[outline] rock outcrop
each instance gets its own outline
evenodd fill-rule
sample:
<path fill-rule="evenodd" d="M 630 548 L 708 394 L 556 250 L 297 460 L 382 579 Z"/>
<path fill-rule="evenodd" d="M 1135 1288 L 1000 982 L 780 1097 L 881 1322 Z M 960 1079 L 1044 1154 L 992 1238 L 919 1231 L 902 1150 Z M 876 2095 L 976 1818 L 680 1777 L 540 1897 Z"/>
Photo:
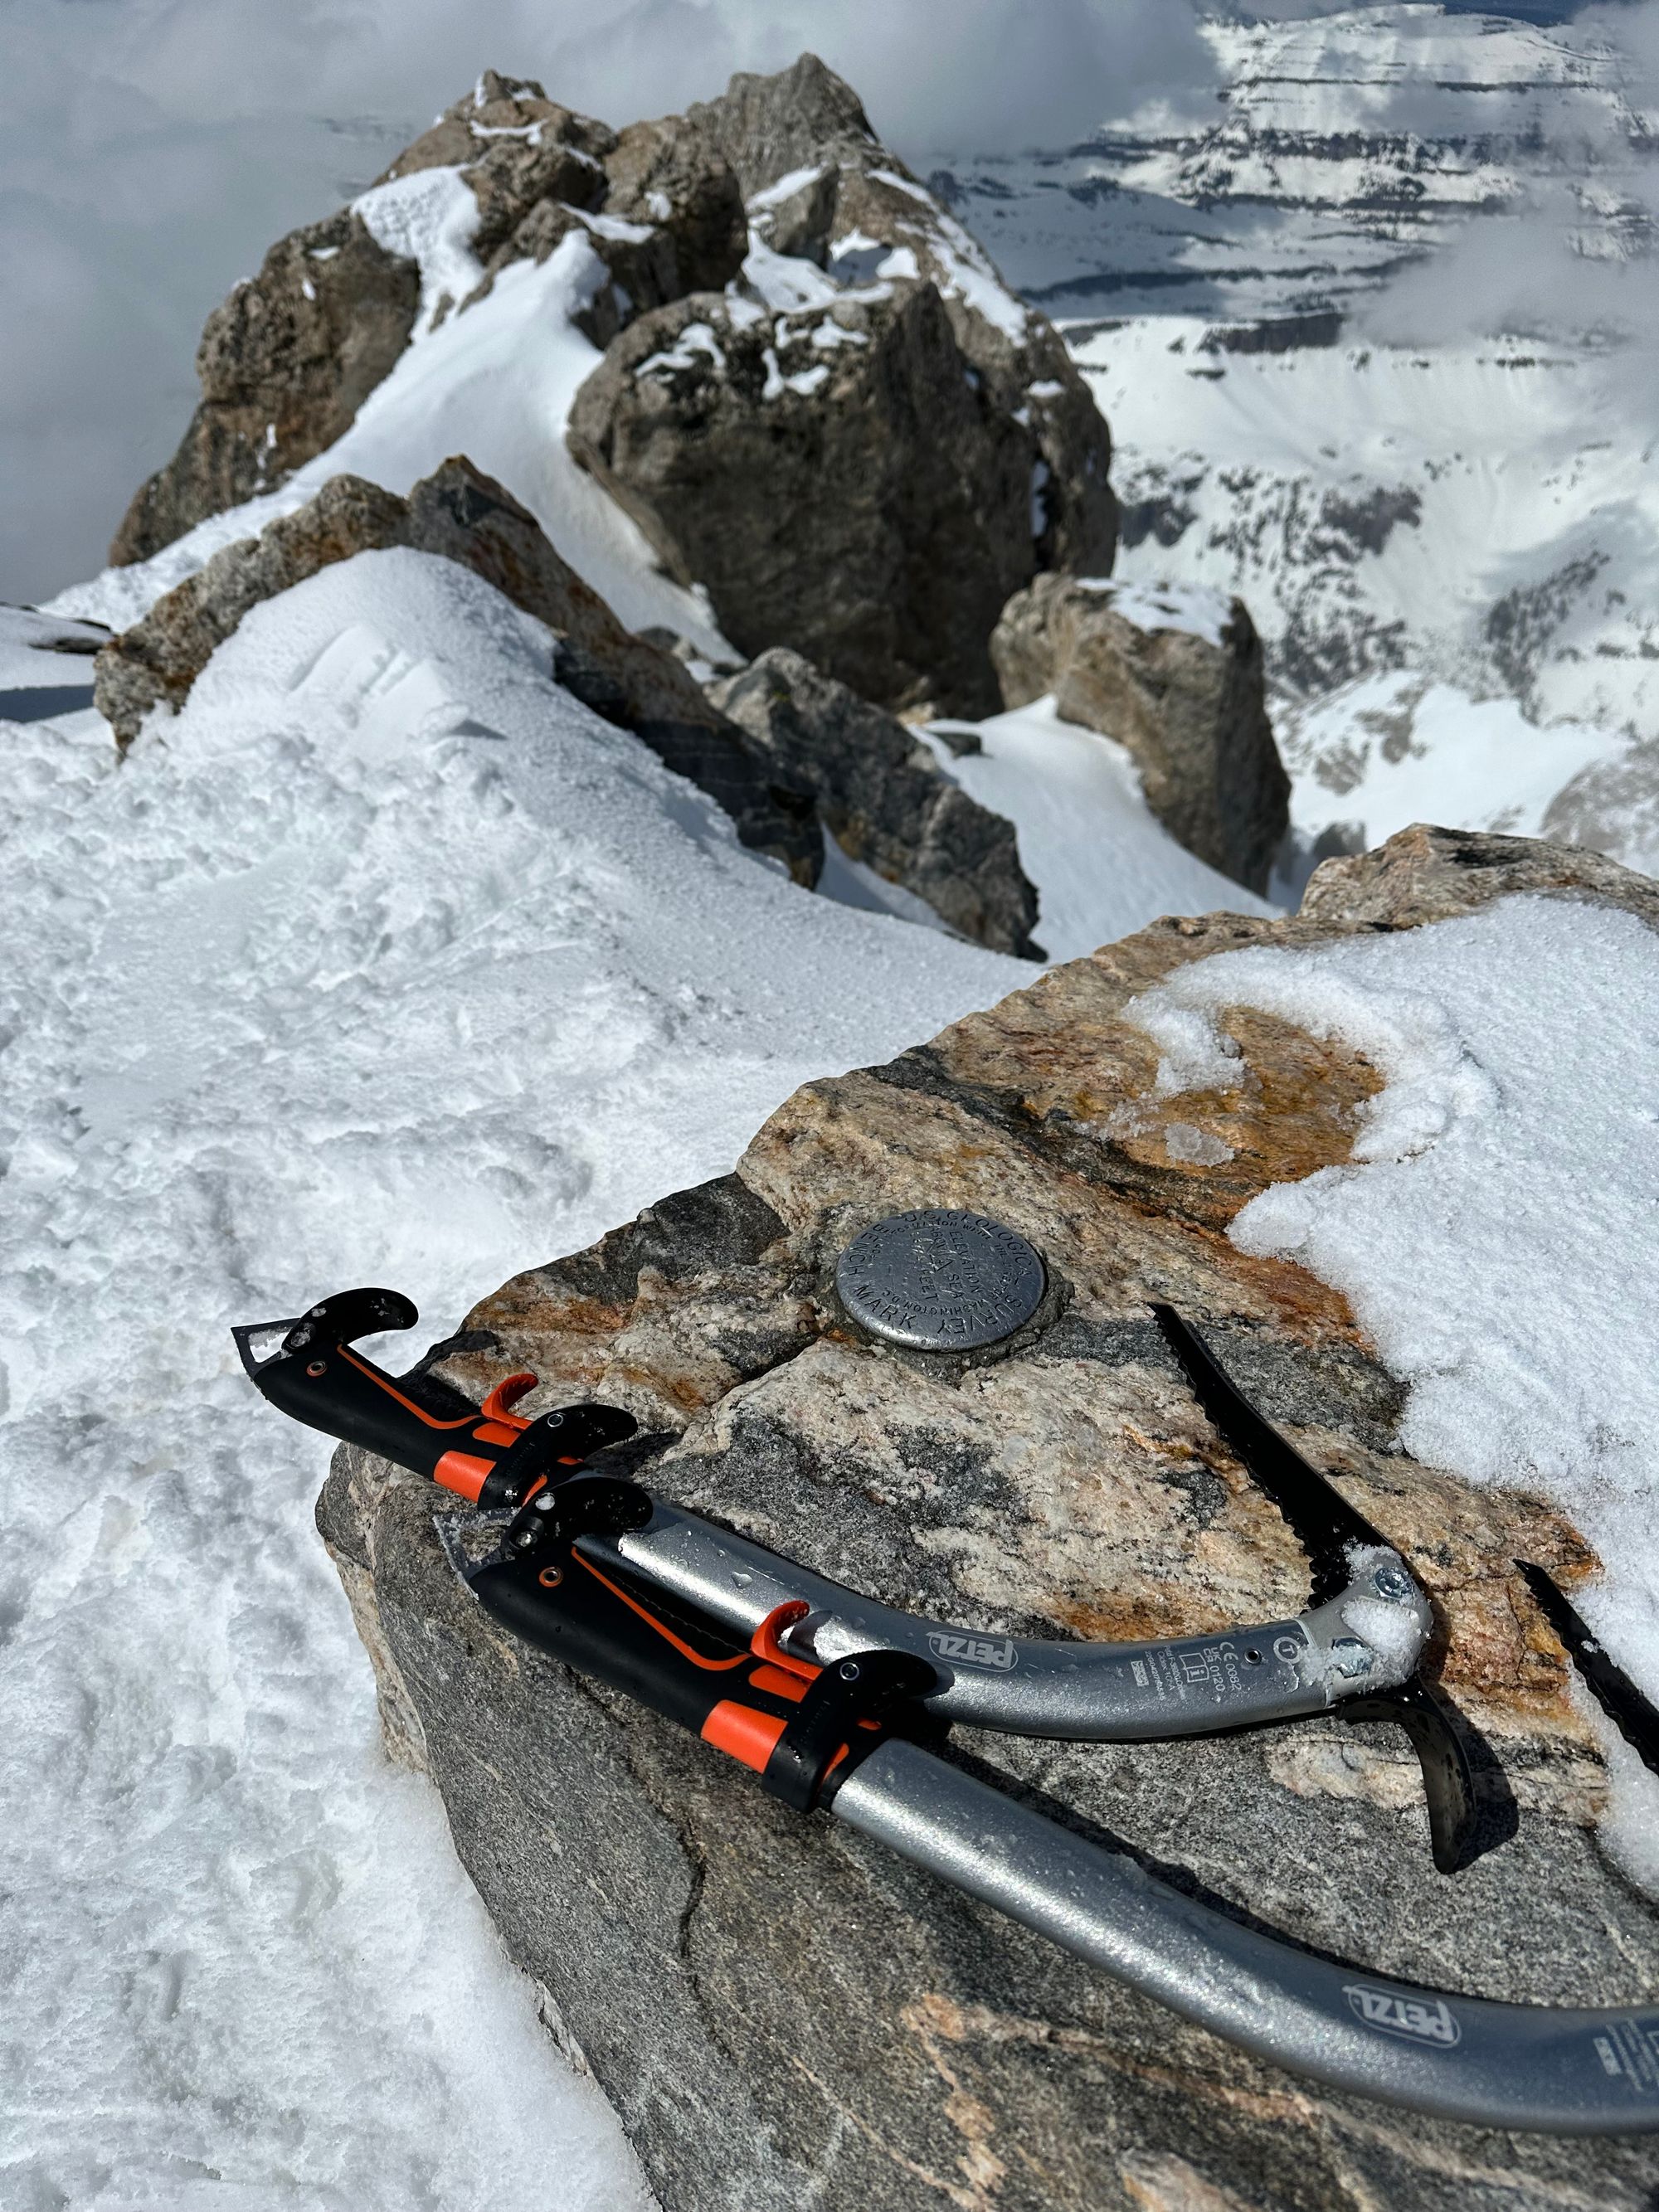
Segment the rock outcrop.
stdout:
<path fill-rule="evenodd" d="M 717 146 L 739 181 L 757 243 L 776 254 L 815 263 L 843 285 L 919 279 L 938 289 L 969 372 L 981 380 L 993 406 L 1006 410 L 1030 439 L 1031 532 L 1036 568 L 1104 574 L 1116 549 L 1117 509 L 1109 483 L 1110 435 L 1086 385 L 1048 319 L 1007 290 L 981 246 L 875 135 L 854 89 L 810 52 L 775 76 L 738 74 L 720 99 L 690 108 L 687 119 Z"/>
<path fill-rule="evenodd" d="M 376 240 L 362 214 L 350 208 L 279 241 L 256 277 L 240 285 L 209 319 L 197 359 L 204 397 L 177 453 L 137 495 L 110 550 L 118 565 L 146 558 L 209 515 L 279 486 L 298 467 L 335 442 L 404 350 L 422 312 L 421 274 L 415 262 Z M 381 185 L 436 169 L 454 169 L 477 205 L 468 246 L 484 277 L 466 296 L 476 299 L 512 261 L 544 258 L 571 229 L 584 229 L 611 276 L 580 319 L 600 345 L 634 313 L 736 276 L 748 246 L 741 192 L 720 155 L 675 118 L 618 131 L 548 100 L 540 84 L 488 71 L 375 181 Z M 433 323 L 466 303 L 443 294 L 426 305 Z"/>
<path fill-rule="evenodd" d="M 881 705 L 977 715 L 996 707 L 987 642 L 1006 598 L 1031 574 L 1029 439 L 969 379 L 939 295 L 930 286 L 910 285 L 790 318 L 728 295 L 699 294 L 641 318 L 615 342 L 577 397 L 569 425 L 571 447 L 635 517 L 678 581 L 706 583 L 722 630 L 746 658 L 782 643 Z"/>
<path fill-rule="evenodd" d="M 1611 900 L 1652 918 L 1653 886 L 1571 851 L 1417 830 L 1362 860 L 1328 863 L 1299 918 L 1169 920 L 1065 968 L 884 1066 L 807 1085 L 763 1127 L 732 1176 L 664 1200 L 585 1253 L 531 1270 L 482 1302 L 410 1387 L 474 1401 L 514 1368 L 544 1378 L 527 1410 L 592 1395 L 627 1405 L 659 1438 L 649 1482 L 878 1597 L 1006 1632 L 1182 1636 L 1304 1603 L 1307 1565 L 1277 1513 L 1217 1441 L 1162 1347 L 1146 1303 L 1170 1298 L 1207 1333 L 1255 1398 L 1418 1563 L 1437 1611 L 1434 1666 L 1480 1738 L 1483 1856 L 1450 1881 L 1431 1869 L 1414 1762 L 1395 1731 L 1332 1721 L 1184 1745 L 1083 1747 L 963 1736 L 961 1748 L 1234 1909 L 1380 1971 L 1532 2001 L 1628 2001 L 1659 1985 L 1659 1917 L 1601 1857 L 1592 1832 L 1604 1771 L 1562 1653 L 1514 1576 L 1516 1554 L 1573 1581 L 1592 1565 L 1573 1530 L 1524 1496 L 1470 1489 L 1399 1448 L 1400 1394 L 1338 1293 L 1289 1262 L 1245 1255 L 1223 1232 L 1265 1185 L 1345 1161 L 1376 1071 L 1349 1049 L 1242 1009 L 1226 1018 L 1242 1053 L 1231 1090 L 1158 1097 L 1156 1045 L 1123 1017 L 1127 1002 L 1185 963 L 1240 945 L 1298 945 L 1455 915 L 1515 886 Z M 338 1455 L 319 1514 L 377 1668 L 388 1746 L 436 1782 L 463 1860 L 566 2046 L 582 2052 L 622 2114 L 667 2212 L 1455 2212 L 1498 2202 L 1520 2212 L 1642 2212 L 1655 2179 L 1650 2146 L 1495 2134 L 1402 2114 L 1275 2073 L 824 1820 L 796 1818 L 693 1740 L 499 1634 L 451 1573 L 434 1532 L 432 1487 L 350 1449 Z M 1024 1232 L 1048 1256 L 1054 1294 L 1038 1327 L 978 1362 L 895 1352 L 860 1338 L 831 1295 L 836 1256 L 875 1217 L 923 1204 L 980 1207 Z"/>
<path fill-rule="evenodd" d="M 584 390 L 569 430 L 571 448 L 641 523 L 672 574 L 707 586 L 719 620 L 745 656 L 787 644 L 881 704 L 974 714 L 995 707 L 987 639 L 1008 596 L 1044 568 L 1105 573 L 1116 543 L 1107 428 L 1056 333 L 1003 286 L 981 248 L 878 140 L 852 90 L 810 56 L 775 78 L 738 76 L 720 100 L 618 131 L 548 100 L 541 86 L 488 72 L 349 209 L 288 237 L 209 319 L 198 358 L 204 396 L 178 452 L 137 493 L 111 548 L 116 563 L 143 560 L 210 515 L 272 489 L 339 438 L 416 334 L 476 307 L 514 263 L 543 262 L 576 233 L 593 259 L 573 319 L 605 356 Z M 401 191 L 442 171 L 455 180 L 444 253 L 425 272 L 410 256 L 437 221 Z"/>
<path fill-rule="evenodd" d="M 974 800 L 945 774 L 924 743 L 902 724 L 786 647 L 763 653 L 746 671 L 710 689 L 713 702 L 768 752 L 788 780 L 813 792 L 823 823 L 849 855 L 924 899 L 952 928 L 994 949 L 1028 957 L 1042 957 L 1030 934 L 1037 919 L 1037 893 L 1021 869 L 1012 823 Z"/>
<path fill-rule="evenodd" d="M 252 609 L 333 562 L 369 550 L 399 545 L 448 558 L 475 571 L 556 634 L 558 680 L 605 718 L 635 732 L 671 767 L 701 786 L 728 811 L 745 844 L 781 859 L 799 882 L 815 884 L 822 860 L 821 837 L 811 799 L 708 702 L 681 661 L 623 628 L 605 602 L 556 552 L 533 519 L 501 486 L 458 457 L 414 487 L 406 501 L 356 477 L 332 477 L 308 505 L 270 524 L 260 536 L 225 547 L 97 654 L 94 697 L 124 749 L 158 704 L 178 710 L 211 653 Z"/>
<path fill-rule="evenodd" d="M 1012 708 L 1051 692 L 1060 714 L 1121 741 L 1136 759 L 1150 809 L 1186 848 L 1253 891 L 1264 892 L 1289 822 L 1290 781 L 1278 753 L 1267 710 L 1263 649 L 1243 603 L 1206 593 L 1163 594 L 1120 590 L 1103 581 L 1044 574 L 1013 599 L 1004 611 L 990 646 L 1005 705 Z"/>
<path fill-rule="evenodd" d="M 119 565 L 143 560 L 182 535 L 201 520 L 273 489 L 344 433 L 367 396 L 390 371 L 411 336 L 420 307 L 421 280 L 416 264 L 378 245 L 359 216 L 348 210 L 296 231 L 270 248 L 258 276 L 241 283 L 208 318 L 195 361 L 203 396 L 175 455 L 137 492 L 110 548 L 111 562 Z"/>
<path fill-rule="evenodd" d="M 975 715 L 996 705 L 987 641 L 1006 598 L 1042 569 L 1105 573 L 1116 544 L 1109 434 L 1087 389 L 1049 325 L 1007 291 L 981 249 L 874 136 L 853 91 L 810 55 L 775 78 L 737 77 L 723 99 L 694 108 L 680 126 L 734 174 L 745 194 L 754 244 L 740 286 L 691 294 L 639 319 L 609 349 L 572 409 L 570 449 L 635 517 L 676 578 L 706 586 L 723 630 L 747 656 L 784 644 L 881 705 Z"/>

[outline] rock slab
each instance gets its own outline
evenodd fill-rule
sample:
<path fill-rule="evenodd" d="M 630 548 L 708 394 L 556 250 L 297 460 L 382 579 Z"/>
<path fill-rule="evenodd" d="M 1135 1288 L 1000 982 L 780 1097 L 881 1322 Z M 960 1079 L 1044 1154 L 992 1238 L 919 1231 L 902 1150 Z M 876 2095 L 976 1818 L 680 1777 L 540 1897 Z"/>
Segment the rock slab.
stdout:
<path fill-rule="evenodd" d="M 1562 1653 L 1511 1572 L 1517 1553 L 1571 1582 L 1594 1567 L 1574 1530 L 1527 1497 L 1472 1491 L 1399 1449 L 1400 1395 L 1335 1291 L 1291 1265 L 1237 1251 L 1226 1224 L 1264 1186 L 1345 1160 L 1377 1073 L 1355 1054 L 1244 1010 L 1227 1017 L 1242 1053 L 1231 1090 L 1157 1097 L 1157 1049 L 1124 1007 L 1182 963 L 1243 944 L 1296 945 L 1443 918 L 1513 888 L 1608 900 L 1652 918 L 1652 885 L 1562 849 L 1420 830 L 1317 877 L 1304 917 L 1168 921 L 1062 969 L 887 1065 L 805 1085 L 763 1127 L 732 1176 L 665 1200 L 586 1252 L 531 1270 L 483 1301 L 410 1384 L 451 1407 L 526 1365 L 544 1378 L 527 1410 L 592 1395 L 627 1405 L 654 1437 L 641 1465 L 652 1485 L 890 1602 L 946 1613 L 990 1633 L 1182 1636 L 1304 1604 L 1307 1567 L 1279 1517 L 1207 1428 L 1146 1312 L 1165 1297 L 1197 1322 L 1256 1401 L 1419 1565 L 1437 1613 L 1433 1664 L 1482 1745 L 1482 1856 L 1453 1881 L 1432 1871 L 1414 1761 L 1395 1731 L 1325 1721 L 1206 1743 L 1091 1747 L 961 1735 L 960 1753 L 1115 1835 L 1177 1881 L 1371 1969 L 1527 2001 L 1631 2001 L 1659 1988 L 1659 1917 L 1599 1853 L 1593 1826 L 1605 1774 Z M 1636 2212 L 1652 2204 L 1659 2160 L 1650 2141 L 1566 2142 L 1425 2121 L 1290 2078 L 1188 2026 L 823 1820 L 793 1817 L 698 1742 L 502 1637 L 471 1602 L 436 1542 L 431 1488 L 360 1452 L 341 1451 L 318 1510 L 376 1666 L 389 1747 L 429 1772 L 508 1953 L 540 1985 L 549 2021 L 612 2096 L 668 2212 Z M 835 1259 L 875 1218 L 921 1205 L 989 1212 L 1043 1251 L 1054 1301 L 1009 1347 L 966 1360 L 880 1347 L 850 1327 L 831 1290 Z"/>
<path fill-rule="evenodd" d="M 1004 703 L 1012 708 L 1052 692 L 1058 713 L 1125 744 L 1140 769 L 1148 806 L 1186 848 L 1253 891 L 1264 893 L 1289 822 L 1290 781 L 1278 752 L 1266 706 L 1264 653 L 1244 603 L 1232 599 L 1213 635 L 1205 635 L 1140 605 L 1146 595 L 1129 596 L 1122 605 L 1103 581 L 1044 574 L 1009 602 L 990 643 Z"/>
<path fill-rule="evenodd" d="M 782 775 L 814 793 L 823 823 L 851 857 L 924 899 L 951 928 L 994 949 L 1027 957 L 1043 957 L 1030 938 L 1037 918 L 1038 895 L 1020 866 L 1013 824 L 972 799 L 944 773 L 925 744 L 902 724 L 786 647 L 775 647 L 709 692 L 714 702 L 776 761 Z"/>

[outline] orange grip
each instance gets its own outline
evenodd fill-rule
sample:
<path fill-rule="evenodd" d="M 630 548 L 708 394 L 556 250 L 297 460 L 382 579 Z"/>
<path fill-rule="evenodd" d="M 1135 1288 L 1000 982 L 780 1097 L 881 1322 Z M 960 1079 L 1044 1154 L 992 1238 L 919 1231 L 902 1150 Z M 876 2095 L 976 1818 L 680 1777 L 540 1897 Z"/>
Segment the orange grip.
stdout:
<path fill-rule="evenodd" d="M 459 1495 L 470 1503 L 477 1503 L 484 1481 L 495 1470 L 497 1462 L 467 1455 L 453 1449 L 443 1454 L 434 1467 L 433 1478 L 437 1483 Z"/>
<path fill-rule="evenodd" d="M 760 1711 L 730 1700 L 722 1700 L 712 1708 L 700 1730 L 702 1739 L 757 1772 L 764 1772 L 774 1751 L 787 1724 L 783 1717 Z"/>

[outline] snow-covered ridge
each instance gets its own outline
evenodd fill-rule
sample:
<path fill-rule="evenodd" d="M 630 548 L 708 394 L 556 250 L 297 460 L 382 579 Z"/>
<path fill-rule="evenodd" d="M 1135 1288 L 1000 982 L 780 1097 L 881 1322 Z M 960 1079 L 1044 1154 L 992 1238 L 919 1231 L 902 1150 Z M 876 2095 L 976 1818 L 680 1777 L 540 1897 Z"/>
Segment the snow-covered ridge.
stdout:
<path fill-rule="evenodd" d="M 9 1039 L 0 1114 L 9 1226 L 0 1271 L 0 1372 L 5 1376 L 5 1659 L 14 1689 L 1 1784 L 14 2016 L 34 2024 L 9 2061 L 13 2185 L 48 2201 L 180 2203 L 185 2174 L 231 2172 L 245 2201 L 545 2210 L 550 2167 L 569 2212 L 642 2201 L 615 2121 L 556 2057 L 455 1861 L 436 1800 L 382 1758 L 368 1664 L 310 1516 L 329 1446 L 262 1407 L 237 1368 L 228 1324 L 301 1310 L 322 1291 L 372 1279 L 412 1292 L 430 1338 L 453 1326 L 483 1285 L 591 1240 L 652 1200 L 726 1170 L 765 1115 L 808 1076 L 888 1055 L 1027 979 L 1023 963 L 806 894 L 739 848 L 720 810 L 554 684 L 551 635 L 461 568 L 403 550 L 362 554 L 254 610 L 215 655 L 179 715 L 118 761 L 99 717 L 9 728 L 0 828 L 0 1029 Z M 88 2067 L 98 2074 L 96 2135 L 88 2135 Z"/>
<path fill-rule="evenodd" d="M 532 512 L 557 550 L 599 591 L 629 629 L 661 625 L 681 633 L 716 659 L 730 653 L 699 598 L 664 576 L 637 526 L 568 455 L 562 429 L 574 393 L 601 356 L 570 319 L 608 277 L 583 232 L 565 238 L 545 263 L 518 262 L 501 271 L 487 295 L 444 319 L 409 347 L 343 437 L 276 491 L 211 517 L 145 562 L 113 569 L 57 596 L 50 610 L 125 628 L 219 549 L 306 503 L 331 476 L 350 471 L 402 495 L 453 453 L 462 453 L 512 490 Z M 424 252 L 423 274 L 434 287 L 443 283 L 459 226 L 453 171 L 420 173 L 404 182 L 422 185 L 434 174 L 444 181 L 390 204 L 410 214 L 407 250 Z"/>

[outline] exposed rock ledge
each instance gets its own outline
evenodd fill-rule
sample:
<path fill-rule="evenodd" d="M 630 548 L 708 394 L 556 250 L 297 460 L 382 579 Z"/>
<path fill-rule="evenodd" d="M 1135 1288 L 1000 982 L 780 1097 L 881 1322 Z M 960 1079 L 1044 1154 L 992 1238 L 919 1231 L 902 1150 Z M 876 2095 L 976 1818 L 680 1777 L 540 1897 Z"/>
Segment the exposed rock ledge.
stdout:
<path fill-rule="evenodd" d="M 665 1200 L 586 1253 L 530 1271 L 485 1300 L 428 1367 L 473 1397 L 515 1366 L 540 1372 L 538 1405 L 602 1395 L 677 1437 L 652 1468 L 653 1484 L 893 1602 L 926 1605 L 999 1631 L 1182 1634 L 1304 1602 L 1305 1565 L 1276 1513 L 1219 1448 L 1156 1340 L 1146 1301 L 1168 1297 L 1207 1330 L 1260 1401 L 1419 1562 L 1440 1614 L 1443 1680 L 1486 1741 L 1483 1857 L 1452 1881 L 1431 1868 L 1414 1765 L 1393 1731 L 1324 1723 L 1187 1746 L 1079 1747 L 980 1738 L 961 1747 L 1244 1911 L 1376 1969 L 1536 2001 L 1626 2001 L 1659 1987 L 1659 1918 L 1600 1856 L 1592 1830 L 1604 1772 L 1556 1645 L 1510 1574 L 1517 1552 L 1571 1579 L 1592 1565 L 1571 1528 L 1524 1497 L 1473 1492 L 1397 1448 L 1398 1393 L 1337 1294 L 1295 1267 L 1239 1253 L 1222 1232 L 1255 1191 L 1348 1156 L 1354 1106 L 1379 1085 L 1364 1060 L 1255 1012 L 1229 1018 L 1244 1056 L 1236 1090 L 1152 1100 L 1156 1048 L 1120 1017 L 1126 1000 L 1182 964 L 1241 943 L 1295 945 L 1437 920 L 1517 888 L 1602 899 L 1656 921 L 1655 886 L 1599 859 L 1546 845 L 1419 830 L 1319 872 L 1300 918 L 1169 920 L 1064 968 L 888 1065 L 805 1085 L 766 1123 L 731 1176 Z M 340 1454 L 319 1510 L 377 1668 L 389 1747 L 436 1781 L 462 1856 L 503 1937 L 616 2103 L 669 2212 L 957 2208 L 963 2212 L 1637 2212 L 1654 2201 L 1651 2143 L 1557 2141 L 1428 2122 L 1289 2079 L 1133 1996 L 823 1820 L 799 1820 L 693 1741 L 500 1637 L 452 1576 L 433 1534 L 431 1489 L 360 1453 Z M 967 1367 L 873 1350 L 838 1319 L 826 1285 L 836 1254 L 877 1215 L 919 1203 L 982 1206 L 1035 1239 L 1064 1289 L 1060 1310 L 1008 1357 Z M 1176 1117 L 1229 1149 L 1212 1166 L 1168 1141 Z M 1108 1117 L 1139 1101 L 1133 1133 L 1112 1138 Z"/>
<path fill-rule="evenodd" d="M 231 635 L 251 610 L 335 562 L 398 545 L 447 558 L 472 569 L 556 634 L 554 675 L 599 715 L 630 731 L 726 809 L 744 843 L 781 860 L 801 883 L 815 884 L 822 860 L 820 834 L 812 798 L 707 700 L 684 665 L 670 653 L 626 629 L 604 599 L 560 557 L 530 514 L 500 484 L 459 455 L 413 487 L 407 501 L 356 476 L 331 477 L 308 504 L 270 523 L 258 538 L 234 540 L 159 600 L 139 622 L 103 647 L 95 661 L 94 700 L 125 750 L 155 708 L 179 708 L 216 647 Z"/>

